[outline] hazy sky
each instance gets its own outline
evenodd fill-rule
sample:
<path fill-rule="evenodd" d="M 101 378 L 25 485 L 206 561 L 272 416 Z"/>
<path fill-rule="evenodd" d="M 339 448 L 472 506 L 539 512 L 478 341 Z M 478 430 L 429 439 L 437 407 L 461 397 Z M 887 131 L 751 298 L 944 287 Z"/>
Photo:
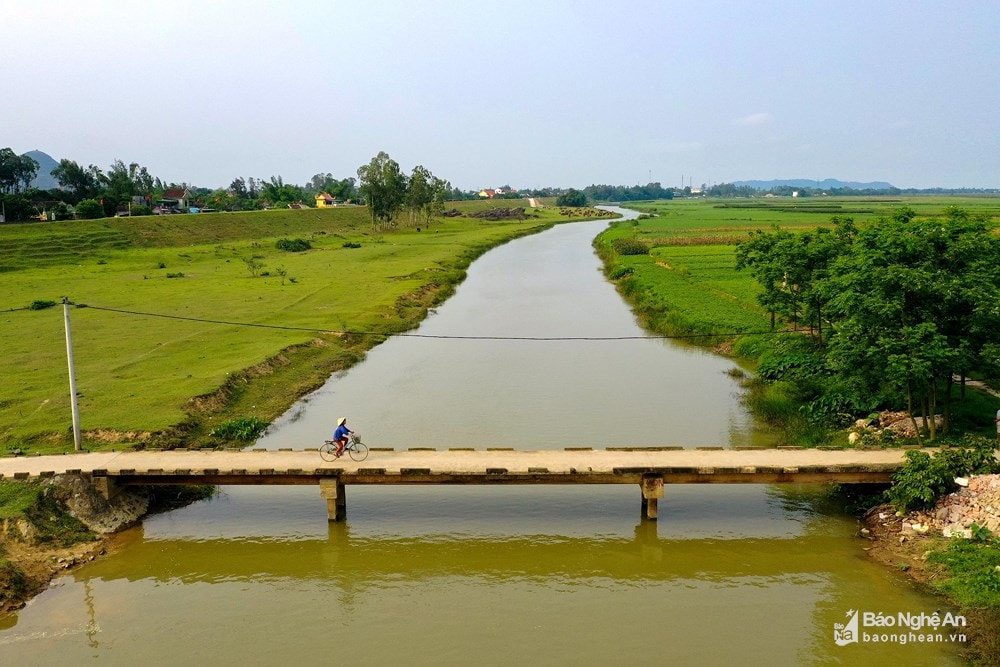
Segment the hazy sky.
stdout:
<path fill-rule="evenodd" d="M 418 163 L 463 189 L 661 182 L 665 186 L 751 179 L 800 178 L 888 181 L 899 187 L 1000 187 L 1000 1 L 928 1 L 571 1 L 255 0 L 0 0 L 0 57 L 3 91 L 0 107 L 0 145 L 22 152 L 34 149 L 107 169 L 114 159 L 139 163 L 161 179 L 209 187 L 227 186 L 236 176 L 281 177 L 299 185 L 321 171 L 343 179 L 383 149 L 408 172 Z"/>

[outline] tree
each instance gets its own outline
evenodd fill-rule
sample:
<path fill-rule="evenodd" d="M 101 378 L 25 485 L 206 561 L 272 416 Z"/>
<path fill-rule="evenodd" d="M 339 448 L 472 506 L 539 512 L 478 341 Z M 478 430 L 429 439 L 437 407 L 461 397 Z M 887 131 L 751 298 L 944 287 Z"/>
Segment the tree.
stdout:
<path fill-rule="evenodd" d="M 285 206 L 302 202 L 306 197 L 304 190 L 299 186 L 284 183 L 282 177 L 280 176 L 272 176 L 269 182 L 263 184 L 263 188 L 261 193 L 262 197 L 270 202 L 272 206 Z"/>
<path fill-rule="evenodd" d="M 233 180 L 229 187 L 235 197 L 242 199 L 248 198 L 248 192 L 245 180 L 241 177 L 238 177 Z"/>
<path fill-rule="evenodd" d="M 422 165 L 416 165 L 409 179 L 406 192 L 405 203 L 410 215 L 410 223 L 415 224 L 424 212 L 428 210 L 434 198 L 434 193 L 432 187 L 433 174 Z"/>
<path fill-rule="evenodd" d="M 947 430 L 952 378 L 985 361 L 1000 340 L 1000 277 L 995 269 L 1000 261 L 1000 239 L 991 234 L 985 220 L 972 220 L 965 212 L 951 208 L 944 220 L 918 219 L 911 209 L 905 208 L 859 231 L 850 251 L 834 263 L 826 290 L 830 294 L 829 313 L 839 323 L 830 345 L 829 359 L 833 367 L 872 395 L 897 393 L 905 397 L 913 415 L 915 407 L 921 406 L 925 421 L 937 411 L 940 387 L 944 387 L 945 426 Z M 933 417 L 927 425 L 933 438 L 936 434 Z"/>
<path fill-rule="evenodd" d="M 80 201 L 84 199 L 96 197 L 100 191 L 101 183 L 104 177 L 100 169 L 94 165 L 84 168 L 74 161 L 63 158 L 52 173 L 61 187 L 70 190 L 73 194 L 73 201 Z"/>
<path fill-rule="evenodd" d="M 115 160 L 106 174 L 102 178 L 108 197 L 117 201 L 124 201 L 138 195 L 144 196 L 151 194 L 155 181 L 146 168 L 133 162 L 127 166 L 120 160 Z"/>
<path fill-rule="evenodd" d="M 756 299 L 771 313 L 773 329 L 776 314 L 793 323 L 794 328 L 803 321 L 816 333 L 819 344 L 823 342 L 824 309 L 831 296 L 824 288 L 824 282 L 834 261 L 849 250 L 857 231 L 851 218 L 833 217 L 834 229 L 819 227 L 814 232 L 794 233 L 774 227 L 772 232 L 757 230 L 751 231 L 749 239 L 738 244 L 736 252 L 736 270 L 749 270 L 763 289 Z"/>
<path fill-rule="evenodd" d="M 377 225 L 390 226 L 397 212 L 403 207 L 406 195 L 407 179 L 400 171 L 398 163 L 391 159 L 386 152 L 381 151 L 369 163 L 358 168 L 359 190 L 367 202 L 371 214 L 373 229 Z"/>
<path fill-rule="evenodd" d="M 452 190 L 450 182 L 435 176 L 432 178 L 431 187 L 433 195 L 432 200 L 428 206 L 426 212 L 428 225 L 433 216 L 439 216 L 443 214 L 445 210 L 445 203 L 450 197 Z"/>
<path fill-rule="evenodd" d="M 579 207 L 583 207 L 587 205 L 587 196 L 582 192 L 571 188 L 556 199 L 556 206 Z"/>
<path fill-rule="evenodd" d="M 10 147 L 0 149 L 0 192 L 11 194 L 18 194 L 27 190 L 38 171 L 38 163 L 29 156 L 19 156 Z"/>

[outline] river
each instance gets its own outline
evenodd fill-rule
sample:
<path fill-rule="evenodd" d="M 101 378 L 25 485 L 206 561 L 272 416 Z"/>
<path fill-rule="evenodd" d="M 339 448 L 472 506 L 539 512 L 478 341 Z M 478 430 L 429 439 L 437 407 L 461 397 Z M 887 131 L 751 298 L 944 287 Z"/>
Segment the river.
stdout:
<path fill-rule="evenodd" d="M 224 487 L 216 498 L 152 518 L 119 536 L 116 552 L 63 576 L 19 613 L 0 622 L 0 660 L 4 664 L 273 664 L 322 661 L 361 664 L 595 665 L 648 662 L 720 664 L 958 664 L 954 642 L 835 644 L 833 627 L 854 611 L 890 614 L 948 612 L 940 600 L 916 590 L 903 575 L 868 562 L 854 521 L 836 514 L 818 487 L 712 485 L 667 487 L 658 522 L 641 521 L 637 487 L 348 487 L 347 522 L 328 525 L 325 505 L 315 487 Z M 763 442 L 766 436 L 741 405 L 731 359 L 643 335 L 631 313 L 602 274 L 590 243 L 607 221 L 563 225 L 501 246 L 476 261 L 456 294 L 414 332 L 426 337 L 395 337 L 371 351 L 362 363 L 336 376 L 274 423 L 257 447 L 313 447 L 331 432 L 336 417 L 344 415 L 372 447 L 545 447 L 630 445 L 734 446 Z M 554 337 L 621 338 L 617 340 L 523 340 Z M 445 336 L 493 336 L 512 340 L 455 339 Z"/>

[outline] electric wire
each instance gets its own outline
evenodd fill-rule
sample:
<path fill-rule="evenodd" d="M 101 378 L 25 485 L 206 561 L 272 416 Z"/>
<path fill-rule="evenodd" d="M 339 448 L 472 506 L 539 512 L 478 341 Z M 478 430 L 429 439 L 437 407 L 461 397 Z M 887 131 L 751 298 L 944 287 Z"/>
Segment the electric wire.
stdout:
<path fill-rule="evenodd" d="M 69 304 L 77 307 L 120 314 L 232 326 L 342 335 L 386 337 L 394 336 L 429 339 L 493 341 L 607 341 L 684 339 L 709 338 L 754 335 L 770 335 L 784 333 L 780 330 L 770 331 L 728 332 L 701 334 L 615 336 L 513 336 L 425 334 L 410 332 L 387 332 L 329 329 L 317 327 L 303 327 L 211 319 L 108 307 L 77 303 L 70 301 Z"/>

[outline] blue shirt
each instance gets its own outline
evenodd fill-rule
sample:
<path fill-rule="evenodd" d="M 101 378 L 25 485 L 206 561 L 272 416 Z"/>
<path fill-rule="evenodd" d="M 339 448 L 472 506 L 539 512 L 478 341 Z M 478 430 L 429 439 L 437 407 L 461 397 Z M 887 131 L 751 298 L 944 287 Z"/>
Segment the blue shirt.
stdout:
<path fill-rule="evenodd" d="M 336 429 L 333 435 L 333 440 L 339 440 L 345 438 L 349 434 L 353 432 L 347 428 L 346 424 L 340 424 Z"/>

